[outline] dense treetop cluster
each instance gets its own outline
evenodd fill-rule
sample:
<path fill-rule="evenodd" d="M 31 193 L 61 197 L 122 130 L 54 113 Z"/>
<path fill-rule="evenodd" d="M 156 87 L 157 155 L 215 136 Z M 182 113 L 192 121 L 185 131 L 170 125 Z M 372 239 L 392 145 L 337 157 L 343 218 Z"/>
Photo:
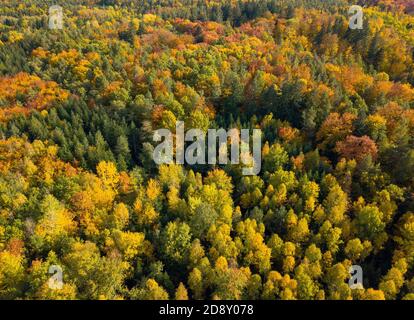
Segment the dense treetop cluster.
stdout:
<path fill-rule="evenodd" d="M 48 6 L 57 2 L 2 0 L 0 12 L 0 299 L 414 299 L 414 22 L 412 1 L 364 1 L 364 29 L 348 29 L 350 0 L 105 0 L 63 1 L 64 29 L 48 29 Z M 262 171 L 258 176 L 243 176 L 238 165 L 156 165 L 153 160 L 153 131 L 161 127 L 174 131 L 177 120 L 184 121 L 186 128 L 255 128 L 263 130 Z M 364 271 L 364 289 L 351 290 L 348 284 L 350 265 L 360 265 Z M 62 266 L 64 287 L 57 291 L 48 285 L 50 265 Z"/>

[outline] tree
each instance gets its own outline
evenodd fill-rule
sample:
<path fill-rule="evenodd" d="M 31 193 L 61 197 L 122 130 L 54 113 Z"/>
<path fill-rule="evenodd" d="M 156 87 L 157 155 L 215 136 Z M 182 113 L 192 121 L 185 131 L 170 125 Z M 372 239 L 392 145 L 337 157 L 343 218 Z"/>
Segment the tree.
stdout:
<path fill-rule="evenodd" d="M 239 255 L 239 250 L 236 244 L 233 240 L 231 236 L 231 227 L 226 224 L 222 224 L 217 227 L 214 223 L 210 228 L 207 235 L 207 240 L 211 243 L 211 247 L 209 253 L 214 260 L 221 256 L 230 259 L 235 258 Z"/>
<path fill-rule="evenodd" d="M 130 163 L 131 163 L 131 157 L 128 140 L 126 136 L 122 135 L 117 138 L 116 148 L 115 146 L 115 152 L 117 159 L 118 166 L 121 171 L 125 171 Z"/>
<path fill-rule="evenodd" d="M 189 251 L 191 247 L 191 238 L 190 227 L 186 223 L 182 222 L 175 221 L 173 222 L 169 222 L 161 235 L 162 251 L 165 259 L 171 263 L 176 263 L 180 265 L 185 265 L 188 261 Z"/>
<path fill-rule="evenodd" d="M 278 144 L 275 144 L 271 146 L 268 154 L 264 156 L 263 160 L 264 164 L 263 166 L 263 170 L 271 173 L 284 166 L 289 160 L 288 154 L 287 153 L 282 146 Z"/>
<path fill-rule="evenodd" d="M 248 265 L 254 266 L 259 272 L 263 273 L 267 272 L 270 268 L 271 249 L 267 247 L 264 241 L 263 235 L 264 231 L 264 224 L 257 224 L 256 220 L 247 219 L 247 220 L 239 222 L 236 228 L 237 233 L 239 238 L 240 248 L 244 258 L 244 262 Z"/>
<path fill-rule="evenodd" d="M 350 260 L 354 261 L 363 260 L 370 254 L 372 249 L 372 245 L 370 241 L 366 240 L 363 243 L 359 238 L 355 238 L 348 241 L 345 247 L 345 253 Z"/>
<path fill-rule="evenodd" d="M 115 228 L 121 230 L 127 226 L 129 221 L 129 211 L 127 207 L 124 203 L 120 202 L 122 203 L 117 204 L 115 208 L 114 207 L 113 218 L 113 223 Z"/>
<path fill-rule="evenodd" d="M 204 179 L 204 183 L 208 185 L 211 184 L 215 184 L 217 188 L 217 189 L 226 191 L 230 193 L 231 193 L 233 189 L 233 185 L 230 177 L 228 177 L 226 173 L 222 170 L 216 169 L 209 172 L 208 173 L 206 178 Z"/>
<path fill-rule="evenodd" d="M 188 282 L 189 286 L 193 293 L 194 298 L 199 299 L 203 297 L 204 290 L 205 290 L 203 281 L 203 277 L 201 272 L 198 268 L 194 268 L 190 273 L 189 275 Z"/>
<path fill-rule="evenodd" d="M 340 154 L 341 157 L 348 159 L 354 159 L 358 161 L 362 160 L 364 157 L 369 156 L 374 160 L 377 158 L 377 154 L 378 152 L 377 147 L 375 143 L 372 139 L 367 136 L 359 137 L 353 136 L 349 136 L 343 141 L 339 141 L 336 145 L 335 151 Z"/>
<path fill-rule="evenodd" d="M 23 290 L 24 280 L 24 272 L 23 257 L 20 255 L 16 255 L 11 253 L 7 251 L 2 251 L 0 254 L 0 297 L 3 299 L 14 299 L 21 296 Z"/>
<path fill-rule="evenodd" d="M 123 232 L 119 230 L 114 230 L 112 236 L 112 240 L 117 249 L 123 254 L 124 258 L 128 261 L 133 259 L 137 256 L 142 255 L 146 255 L 151 256 L 152 246 L 148 241 L 145 241 L 145 236 L 143 233 L 129 232 Z"/>
<path fill-rule="evenodd" d="M 35 236 L 42 238 L 46 242 L 54 244 L 58 241 L 60 237 L 70 235 L 74 232 L 76 228 L 76 224 L 73 219 L 73 215 L 55 198 L 51 195 L 48 195 L 40 204 L 40 209 L 42 213 L 42 217 L 36 226 L 35 231 Z"/>
<path fill-rule="evenodd" d="M 213 281 L 215 289 L 214 295 L 221 299 L 229 300 L 230 299 L 237 300 L 241 299 L 244 291 L 248 283 L 251 274 L 249 268 L 240 268 L 233 267 L 229 268 L 227 260 L 223 257 L 219 257 L 216 261 L 214 271 Z"/>
<path fill-rule="evenodd" d="M 203 240 L 207 238 L 207 233 L 212 225 L 215 224 L 218 217 L 218 214 L 210 204 L 206 203 L 201 203 L 194 211 L 194 213 L 191 218 L 190 224 L 192 232 L 195 237 Z"/>
<path fill-rule="evenodd" d="M 44 12 L 38 8 L 41 0 L 23 1 L 6 0 L 0 7 L 0 299 L 356 299 L 413 299 L 414 289 L 414 112 L 413 7 L 404 0 L 370 0 L 365 13 L 370 17 L 361 31 L 350 30 L 344 1 L 262 0 L 213 1 L 197 0 L 104 0 L 66 1 L 65 9 L 72 14 L 63 33 L 44 32 Z M 155 164 L 153 130 L 165 127 L 175 134 L 177 120 L 185 123 L 186 129 L 261 130 L 263 170 L 254 176 L 244 176 L 243 165 Z M 362 265 L 366 289 L 350 290 L 350 265 Z M 50 266 L 59 266 L 63 272 L 63 287 L 57 291 L 49 287 Z M 197 147 L 188 143 L 186 150 L 190 156 Z"/>
<path fill-rule="evenodd" d="M 303 268 L 298 267 L 295 272 L 295 278 L 297 282 L 297 290 L 298 298 L 301 299 L 306 300 L 310 300 L 314 298 L 318 292 L 319 290 L 318 286 L 314 282 L 311 277 L 304 272 Z"/>
<path fill-rule="evenodd" d="M 320 144 L 318 145 L 321 150 L 329 150 L 335 147 L 336 143 L 343 140 L 348 136 L 352 134 L 353 130 L 353 122 L 356 118 L 355 114 L 345 113 L 341 115 L 335 112 L 329 115 L 322 124 L 317 133 L 316 137 Z"/>
<path fill-rule="evenodd" d="M 375 247 L 377 248 L 381 247 L 382 243 L 386 240 L 387 236 L 384 232 L 385 224 L 382 220 L 383 218 L 383 214 L 376 206 L 368 205 L 361 208 L 356 215 L 354 222 L 355 226 L 357 230 L 357 234 L 364 239 L 369 240 L 374 243 Z"/>
<path fill-rule="evenodd" d="M 328 287 L 330 292 L 330 299 L 339 299 L 343 300 L 350 299 L 351 295 L 351 290 L 348 284 L 344 282 L 349 276 L 348 271 L 343 264 L 337 263 L 328 269 L 324 280 Z"/>
<path fill-rule="evenodd" d="M 327 196 L 323 202 L 327 216 L 328 220 L 334 225 L 340 225 L 346 218 L 345 214 L 347 210 L 348 203 L 348 199 L 347 194 L 343 191 L 339 185 L 334 185 L 330 190 Z"/>
<path fill-rule="evenodd" d="M 26 293 L 26 297 L 30 299 L 57 300 L 61 300 L 76 299 L 76 285 L 67 282 L 68 278 L 63 269 L 63 283 L 61 289 L 54 289 L 50 287 L 49 280 L 51 275 L 49 272 L 49 268 L 54 265 L 61 265 L 61 263 L 54 252 L 50 251 L 46 260 L 47 261 L 37 260 L 33 260 L 29 268 L 26 281 L 31 284 L 31 288 Z"/>
<path fill-rule="evenodd" d="M 99 177 L 101 179 L 105 186 L 114 189 L 119 181 L 119 178 L 117 170 L 115 165 L 111 162 L 101 161 L 97 166 L 96 170 Z"/>

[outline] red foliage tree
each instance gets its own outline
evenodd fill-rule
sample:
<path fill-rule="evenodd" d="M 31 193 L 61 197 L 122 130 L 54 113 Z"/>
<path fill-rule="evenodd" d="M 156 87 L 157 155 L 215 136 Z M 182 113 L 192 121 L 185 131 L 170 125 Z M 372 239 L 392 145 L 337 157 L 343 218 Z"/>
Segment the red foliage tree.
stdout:
<path fill-rule="evenodd" d="M 374 141 L 370 137 L 366 136 L 358 137 L 351 135 L 346 137 L 344 141 L 337 142 L 336 146 L 335 151 L 340 154 L 341 157 L 348 159 L 354 159 L 358 161 L 364 158 L 369 155 L 375 160 L 377 157 L 378 150 L 376 145 Z"/>

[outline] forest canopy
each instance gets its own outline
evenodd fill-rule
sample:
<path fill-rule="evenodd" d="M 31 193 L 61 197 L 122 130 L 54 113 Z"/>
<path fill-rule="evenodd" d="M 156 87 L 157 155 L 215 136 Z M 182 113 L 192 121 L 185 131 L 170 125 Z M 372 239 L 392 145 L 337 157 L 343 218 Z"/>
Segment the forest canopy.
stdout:
<path fill-rule="evenodd" d="M 414 1 L 404 0 L 353 1 L 338 0 L 134 0 L 30 1 L 2 0 L 0 6 L 0 299 L 250 299 L 315 300 L 334 299 L 377 300 L 414 299 L 414 16 Z M 238 165 L 157 165 L 153 160 L 153 131 L 162 128 L 174 130 L 176 121 L 183 121 L 187 128 L 261 129 L 262 133 L 262 169 L 259 175 L 245 177 Z M 356 3 L 363 6 L 363 29 L 349 29 L 348 8 Z M 49 5 L 60 4 L 63 9 L 63 29 L 49 29 Z M 354 289 L 349 286 L 350 266 L 359 265 L 364 271 L 363 288 Z M 63 275 L 61 288 L 50 286 L 50 266 L 60 266 Z"/>

